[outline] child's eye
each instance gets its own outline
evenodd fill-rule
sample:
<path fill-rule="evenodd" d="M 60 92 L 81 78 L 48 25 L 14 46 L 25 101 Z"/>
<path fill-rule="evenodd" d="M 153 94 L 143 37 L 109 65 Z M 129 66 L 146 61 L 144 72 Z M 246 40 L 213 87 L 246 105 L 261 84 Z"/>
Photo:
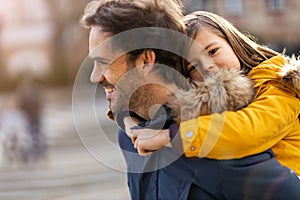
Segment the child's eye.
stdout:
<path fill-rule="evenodd" d="M 219 49 L 220 48 L 215 48 L 211 50 L 207 53 L 211 56 L 212 56 L 216 54 L 216 53 Z"/>

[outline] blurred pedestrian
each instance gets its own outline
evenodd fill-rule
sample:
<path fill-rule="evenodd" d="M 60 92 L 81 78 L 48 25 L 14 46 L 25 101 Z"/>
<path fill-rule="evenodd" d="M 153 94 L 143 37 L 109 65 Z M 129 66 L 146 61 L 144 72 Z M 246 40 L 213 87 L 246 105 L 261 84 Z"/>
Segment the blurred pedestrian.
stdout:
<path fill-rule="evenodd" d="M 26 79 L 22 81 L 17 90 L 16 95 L 19 102 L 19 107 L 25 114 L 28 121 L 28 131 L 31 137 L 32 141 L 32 146 L 31 155 L 34 160 L 37 160 L 45 156 L 46 150 L 46 139 L 45 135 L 42 130 L 41 123 L 41 96 L 39 86 L 31 79 Z"/>
<path fill-rule="evenodd" d="M 36 84 L 30 79 L 27 79 L 23 81 L 22 80 L 14 95 L 7 103 L 2 110 L 2 114 L 0 119 L 1 137 L 2 145 L 3 157 L 10 162 L 30 163 L 31 162 L 37 161 L 44 157 L 46 153 L 46 139 L 44 134 L 41 128 L 41 108 L 40 95 L 39 90 Z"/>
<path fill-rule="evenodd" d="M 32 146 L 32 141 L 30 135 L 28 131 L 28 122 L 25 113 L 20 109 L 17 101 L 13 98 L 13 99 L 9 100 L 5 106 L 2 112 L 1 119 L 1 137 L 4 159 L 8 160 L 9 162 L 18 161 L 25 163 L 30 160 L 30 153 Z"/>

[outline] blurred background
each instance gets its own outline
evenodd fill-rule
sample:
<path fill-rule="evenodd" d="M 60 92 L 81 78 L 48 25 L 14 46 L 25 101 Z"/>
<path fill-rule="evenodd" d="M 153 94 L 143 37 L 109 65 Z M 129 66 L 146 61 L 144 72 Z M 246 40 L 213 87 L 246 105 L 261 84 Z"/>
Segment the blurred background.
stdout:
<path fill-rule="evenodd" d="M 103 164 L 93 157 L 83 145 L 73 120 L 72 105 L 72 91 L 76 75 L 81 65 L 88 53 L 88 31 L 80 27 L 78 21 L 88 0 L 0 0 L 0 114 L 1 118 L 0 127 L 0 199 L 130 199 L 128 191 L 125 173 Z M 187 13 L 197 10 L 205 10 L 214 12 L 229 20 L 235 26 L 243 32 L 255 36 L 259 42 L 267 45 L 280 52 L 287 47 L 287 53 L 299 55 L 300 51 L 300 1 L 294 0 L 183 0 Z M 86 136 L 93 138 L 92 132 L 97 132 L 97 126 L 86 119 L 84 113 L 86 102 L 83 98 L 78 105 L 82 107 L 82 119 L 85 120 Z M 104 121 L 111 133 L 110 139 L 116 146 L 116 126 L 104 120 L 106 103 L 102 103 L 99 121 Z M 124 162 L 121 155 L 107 152 L 112 162 Z M 30 133 L 22 132 L 25 123 L 24 112 L 29 115 Z M 12 129 L 22 134 L 13 137 Z M 105 99 L 101 93 L 95 99 Z M 103 142 L 94 144 L 105 146 Z M 86 80 L 90 72 L 86 72 Z"/>
<path fill-rule="evenodd" d="M 250 34 L 256 37 L 260 43 L 264 44 L 280 52 L 285 48 L 287 48 L 287 53 L 299 55 L 300 51 L 300 30 L 299 26 L 300 22 L 300 1 L 296 0 L 254 0 L 250 1 L 242 0 L 183 0 L 187 13 L 200 9 L 199 8 L 216 13 L 228 20 L 241 31 L 246 34 Z"/>

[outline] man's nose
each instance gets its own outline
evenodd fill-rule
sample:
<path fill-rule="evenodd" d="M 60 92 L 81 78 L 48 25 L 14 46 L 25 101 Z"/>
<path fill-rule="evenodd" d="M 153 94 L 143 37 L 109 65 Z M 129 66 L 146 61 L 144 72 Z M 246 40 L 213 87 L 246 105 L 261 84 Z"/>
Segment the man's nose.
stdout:
<path fill-rule="evenodd" d="M 104 74 L 103 74 L 105 70 L 103 70 L 95 65 L 94 64 L 93 70 L 90 77 L 90 81 L 93 83 L 98 83 L 104 80 L 105 79 Z"/>

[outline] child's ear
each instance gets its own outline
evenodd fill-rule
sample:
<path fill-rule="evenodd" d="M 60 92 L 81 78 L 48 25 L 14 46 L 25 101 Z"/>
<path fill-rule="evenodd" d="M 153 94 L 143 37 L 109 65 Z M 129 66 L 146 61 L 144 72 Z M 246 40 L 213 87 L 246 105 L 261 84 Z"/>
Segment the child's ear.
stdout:
<path fill-rule="evenodd" d="M 147 50 L 145 51 L 144 52 L 144 57 L 143 74 L 144 76 L 148 76 L 151 71 L 152 71 L 153 67 L 155 67 L 156 56 L 154 51 L 152 50 Z"/>

